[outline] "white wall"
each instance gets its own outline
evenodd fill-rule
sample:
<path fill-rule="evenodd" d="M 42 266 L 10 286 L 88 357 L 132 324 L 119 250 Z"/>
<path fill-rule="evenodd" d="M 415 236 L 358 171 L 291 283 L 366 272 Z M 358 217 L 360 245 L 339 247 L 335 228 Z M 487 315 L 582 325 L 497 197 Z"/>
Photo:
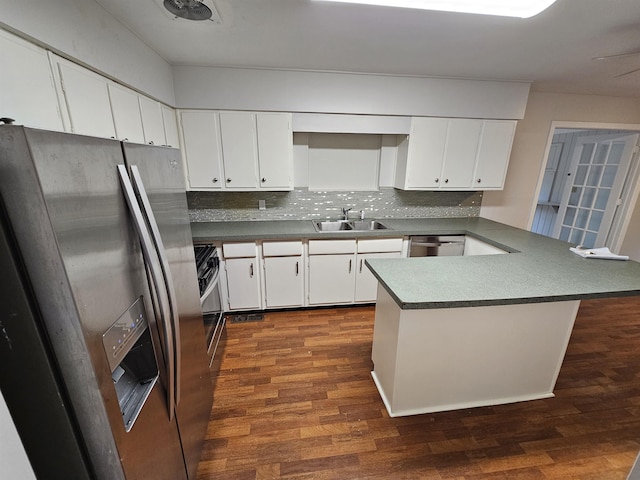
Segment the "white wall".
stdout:
<path fill-rule="evenodd" d="M 175 102 L 174 97 L 173 79 L 170 65 L 93 0 L 32 0 L 26 1 L 0 0 L 0 26 L 19 35 L 29 37 L 49 49 L 93 68 L 107 76 L 120 81 L 158 100 L 173 106 Z M 20 67 L 3 65 L 3 69 Z"/>
<path fill-rule="evenodd" d="M 0 464 L 2 468 L 1 478 L 27 480 L 36 478 L 29 461 L 3 396 L 0 391 Z"/>
<path fill-rule="evenodd" d="M 524 118 L 518 122 L 515 136 L 504 191 L 488 191 L 484 193 L 481 210 L 481 216 L 517 227 L 527 229 L 531 220 L 536 199 L 536 192 L 538 181 L 546 160 L 545 152 L 553 121 L 606 123 L 615 124 L 640 124 L 640 100 L 635 98 L 613 97 L 552 93 L 530 92 Z"/>
<path fill-rule="evenodd" d="M 194 108 L 335 113 L 378 115 L 430 116 L 519 119 L 523 116 L 530 84 L 522 82 L 505 82 L 326 72 L 315 72 L 219 67 L 175 66 L 173 70 L 176 89 L 176 107 L 181 108 Z"/>

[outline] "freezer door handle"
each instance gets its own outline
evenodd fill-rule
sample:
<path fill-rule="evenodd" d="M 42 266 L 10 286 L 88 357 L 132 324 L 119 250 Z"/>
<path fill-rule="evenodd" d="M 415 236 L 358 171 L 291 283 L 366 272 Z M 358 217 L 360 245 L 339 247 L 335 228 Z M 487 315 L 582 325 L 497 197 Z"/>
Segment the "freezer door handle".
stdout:
<path fill-rule="evenodd" d="M 178 309 L 174 284 L 164 246 L 154 214 L 141 177 L 137 165 L 132 165 L 131 170 L 133 185 L 141 204 L 142 210 L 150 230 L 157 254 L 160 261 L 161 269 L 165 287 L 166 296 L 168 297 L 170 310 L 170 320 L 172 324 L 174 348 L 174 359 L 175 405 L 179 404 L 180 400 L 181 366 L 181 354 L 180 331 Z"/>
<path fill-rule="evenodd" d="M 153 289 L 158 302 L 159 313 L 164 337 L 165 361 L 165 367 L 167 374 L 167 396 L 169 419 L 173 420 L 175 405 L 175 391 L 174 350 L 172 326 L 167 314 L 170 310 L 169 303 L 166 293 L 160 288 L 161 266 L 148 231 L 144 217 L 137 201 L 135 193 L 125 165 L 118 165 L 118 171 L 127 204 L 134 221 L 134 226 L 140 240 L 145 261 L 149 269 Z"/>

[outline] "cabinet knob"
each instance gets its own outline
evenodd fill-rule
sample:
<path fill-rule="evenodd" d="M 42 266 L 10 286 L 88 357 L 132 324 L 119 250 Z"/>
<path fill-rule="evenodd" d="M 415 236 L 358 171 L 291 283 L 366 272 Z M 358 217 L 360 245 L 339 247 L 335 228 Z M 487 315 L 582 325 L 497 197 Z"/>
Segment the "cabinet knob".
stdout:
<path fill-rule="evenodd" d="M 149 141 L 148 144 L 150 145 L 154 145 L 154 141 Z"/>
<path fill-rule="evenodd" d="M 435 181 L 435 183 L 439 183 L 439 178 L 436 178 Z"/>
<path fill-rule="evenodd" d="M 266 182 L 266 178 L 264 176 L 261 180 L 262 183 L 265 183 Z"/>
<path fill-rule="evenodd" d="M 232 181 L 231 178 L 227 178 L 226 181 L 228 183 L 230 183 Z"/>
<path fill-rule="evenodd" d="M 481 183 L 481 178 L 478 178 L 477 181 L 477 183 Z"/>
<path fill-rule="evenodd" d="M 216 183 L 218 182 L 218 178 L 216 177 L 215 176 L 212 180 L 212 183 Z"/>
<path fill-rule="evenodd" d="M 449 179 L 445 179 L 444 182 L 444 183 L 448 183 L 449 181 Z"/>

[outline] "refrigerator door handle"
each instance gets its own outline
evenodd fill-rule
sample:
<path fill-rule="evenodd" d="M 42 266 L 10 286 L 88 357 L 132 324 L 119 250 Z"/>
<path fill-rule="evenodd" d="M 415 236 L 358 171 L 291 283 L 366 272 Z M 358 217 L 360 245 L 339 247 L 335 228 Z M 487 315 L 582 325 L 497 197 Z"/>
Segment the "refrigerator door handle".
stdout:
<path fill-rule="evenodd" d="M 125 165 L 119 164 L 118 171 L 127 204 L 134 221 L 134 226 L 140 240 L 145 261 L 149 269 L 160 312 L 161 324 L 165 340 L 165 367 L 167 374 L 167 396 L 169 419 L 173 421 L 175 408 L 175 392 L 174 349 L 172 325 L 167 313 L 170 311 L 168 295 L 160 289 L 161 269 L 160 262 L 155 252 L 154 245 L 149 235 L 144 217 L 136 198 L 134 190 Z"/>
<path fill-rule="evenodd" d="M 173 279 L 170 269 L 163 242 L 144 185 L 137 166 L 131 164 L 131 174 L 134 188 L 140 201 L 143 213 L 147 221 L 160 263 L 165 287 L 166 294 L 169 300 L 170 312 L 170 318 L 172 323 L 174 347 L 175 395 L 175 405 L 179 404 L 180 400 L 181 345 L 180 340 L 180 331 L 178 309 Z"/>

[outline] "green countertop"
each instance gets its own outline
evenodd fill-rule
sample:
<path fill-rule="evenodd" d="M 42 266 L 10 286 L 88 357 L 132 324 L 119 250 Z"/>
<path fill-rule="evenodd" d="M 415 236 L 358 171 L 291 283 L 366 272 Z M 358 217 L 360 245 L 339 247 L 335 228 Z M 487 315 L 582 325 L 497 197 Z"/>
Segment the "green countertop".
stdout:
<path fill-rule="evenodd" d="M 201 222 L 191 224 L 194 243 L 218 241 L 248 241 L 266 239 L 300 238 L 304 239 L 370 237 L 386 237 L 428 234 L 467 234 L 507 250 L 510 254 L 457 257 L 434 257 L 366 260 L 370 269 L 402 309 L 446 308 L 572 300 L 633 295 L 640 295 L 640 264 L 636 262 L 581 258 L 569 251 L 570 244 L 485 219 L 475 218 L 397 219 L 380 219 L 383 223 L 392 229 L 372 232 L 343 232 L 317 233 L 310 220 L 283 221 Z"/>

